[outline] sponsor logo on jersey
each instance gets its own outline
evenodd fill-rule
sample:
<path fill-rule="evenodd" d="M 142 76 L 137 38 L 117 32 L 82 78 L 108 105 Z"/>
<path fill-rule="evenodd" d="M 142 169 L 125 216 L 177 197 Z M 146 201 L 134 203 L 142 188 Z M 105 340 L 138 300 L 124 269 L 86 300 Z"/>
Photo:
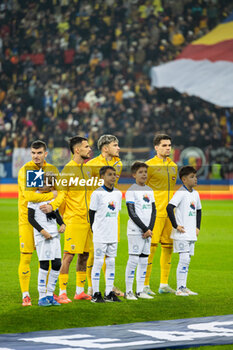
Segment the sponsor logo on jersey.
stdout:
<path fill-rule="evenodd" d="M 106 217 L 116 217 L 117 213 L 116 215 L 116 212 L 107 212 Z"/>
<path fill-rule="evenodd" d="M 142 205 L 142 209 L 151 209 L 151 204 L 149 204 L 150 202 L 150 197 L 146 194 L 144 194 L 143 197 L 144 202 L 145 202 L 147 203 Z"/>
<path fill-rule="evenodd" d="M 190 211 L 189 214 L 189 216 L 196 216 L 196 213 L 194 211 Z"/>
<path fill-rule="evenodd" d="M 147 203 L 151 202 L 150 201 L 150 199 L 148 195 L 146 194 L 143 195 L 143 200 Z"/>
<path fill-rule="evenodd" d="M 26 187 L 43 187 L 44 183 L 44 172 L 41 168 L 40 170 L 27 170 L 26 175 Z"/>
<path fill-rule="evenodd" d="M 28 274 L 29 272 L 29 270 L 25 272 L 21 272 L 24 274 Z"/>
<path fill-rule="evenodd" d="M 195 203 L 193 202 L 190 203 L 190 208 L 194 210 L 195 210 Z"/>
<path fill-rule="evenodd" d="M 116 207 L 115 202 L 113 201 L 108 203 L 108 207 L 109 209 L 114 211 Z"/>

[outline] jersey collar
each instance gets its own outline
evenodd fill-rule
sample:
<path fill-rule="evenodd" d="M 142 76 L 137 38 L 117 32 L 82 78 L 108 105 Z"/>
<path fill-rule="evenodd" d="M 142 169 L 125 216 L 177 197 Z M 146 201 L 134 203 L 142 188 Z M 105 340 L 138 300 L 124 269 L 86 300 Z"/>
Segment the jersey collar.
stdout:
<path fill-rule="evenodd" d="M 190 193 L 194 192 L 193 191 L 193 188 L 190 192 L 187 187 L 183 184 L 183 187 Z"/>
<path fill-rule="evenodd" d="M 114 189 L 114 187 L 111 189 L 107 187 L 104 185 L 102 187 L 105 191 L 110 192 L 112 192 Z"/>

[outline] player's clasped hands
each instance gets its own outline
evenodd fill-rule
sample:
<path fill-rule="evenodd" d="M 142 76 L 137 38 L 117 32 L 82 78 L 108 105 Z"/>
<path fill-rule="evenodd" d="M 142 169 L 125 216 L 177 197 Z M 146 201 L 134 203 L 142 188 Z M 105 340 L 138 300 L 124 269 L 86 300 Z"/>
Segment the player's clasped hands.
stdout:
<path fill-rule="evenodd" d="M 43 230 L 40 231 L 41 233 L 45 238 L 45 239 L 50 240 L 48 239 L 52 239 L 52 235 L 50 233 L 43 229 Z"/>
<path fill-rule="evenodd" d="M 59 227 L 61 228 L 57 231 L 60 233 L 64 233 L 66 228 L 66 226 L 67 225 L 63 224 Z"/>
<path fill-rule="evenodd" d="M 185 231 L 184 226 L 182 226 L 178 225 L 177 227 L 177 231 L 179 231 L 181 233 L 185 233 Z"/>
<path fill-rule="evenodd" d="M 142 237 L 145 239 L 149 237 L 152 237 L 153 234 L 151 230 L 149 229 L 144 233 L 143 233 Z"/>

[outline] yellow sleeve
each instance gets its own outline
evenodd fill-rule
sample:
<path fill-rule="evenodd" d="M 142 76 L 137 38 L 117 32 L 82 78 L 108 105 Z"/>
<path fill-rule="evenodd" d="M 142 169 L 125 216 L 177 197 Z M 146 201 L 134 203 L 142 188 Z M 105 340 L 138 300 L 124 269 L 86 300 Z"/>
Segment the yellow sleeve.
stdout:
<path fill-rule="evenodd" d="M 153 167 L 150 163 L 149 165 L 148 162 L 144 162 L 148 165 L 147 174 L 147 180 L 146 182 L 147 186 L 150 181 L 150 177 L 151 179 L 153 171 Z"/>
<path fill-rule="evenodd" d="M 41 194 L 40 193 L 36 193 L 36 188 L 34 189 L 26 190 L 25 183 L 26 185 L 26 181 L 24 169 L 23 167 L 19 172 L 18 179 L 18 185 L 20 189 L 22 194 L 26 201 L 36 202 L 49 201 L 53 199 L 53 192 Z"/>
<path fill-rule="evenodd" d="M 55 200 L 50 203 L 53 209 L 54 210 L 55 210 L 61 206 L 67 195 L 68 189 L 68 184 L 65 191 L 64 188 L 64 186 L 60 183 L 62 183 L 62 179 L 67 179 L 65 180 L 69 181 L 69 176 L 67 176 L 66 171 L 67 171 L 67 167 L 65 166 L 61 174 L 60 176 L 59 174 L 59 179 L 60 181 L 58 186 L 56 186 L 56 190 L 58 191 L 58 195 L 55 199 Z M 60 191 L 59 189 L 60 186 Z"/>
<path fill-rule="evenodd" d="M 67 194 L 67 191 L 60 191 L 59 190 L 58 195 L 55 200 L 50 203 L 53 209 L 54 210 L 55 210 L 61 206 Z"/>

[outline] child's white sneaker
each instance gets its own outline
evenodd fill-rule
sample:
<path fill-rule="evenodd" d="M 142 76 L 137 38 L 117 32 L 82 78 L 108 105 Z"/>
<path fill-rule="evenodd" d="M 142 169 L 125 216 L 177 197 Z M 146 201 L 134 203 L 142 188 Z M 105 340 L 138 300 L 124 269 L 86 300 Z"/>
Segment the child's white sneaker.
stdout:
<path fill-rule="evenodd" d="M 194 292 L 187 288 L 185 288 L 185 292 L 189 294 L 187 295 L 198 295 L 198 293 Z"/>
<path fill-rule="evenodd" d="M 129 292 L 125 294 L 125 298 L 128 300 L 137 300 L 137 298 L 131 290 L 130 292 Z"/>
<path fill-rule="evenodd" d="M 189 295 L 186 290 L 186 288 L 182 287 L 180 287 L 176 292 L 175 294 L 178 296 L 189 296 Z"/>
<path fill-rule="evenodd" d="M 143 291 L 143 292 L 136 293 L 137 298 L 148 299 L 153 299 L 153 296 L 149 295 Z"/>

